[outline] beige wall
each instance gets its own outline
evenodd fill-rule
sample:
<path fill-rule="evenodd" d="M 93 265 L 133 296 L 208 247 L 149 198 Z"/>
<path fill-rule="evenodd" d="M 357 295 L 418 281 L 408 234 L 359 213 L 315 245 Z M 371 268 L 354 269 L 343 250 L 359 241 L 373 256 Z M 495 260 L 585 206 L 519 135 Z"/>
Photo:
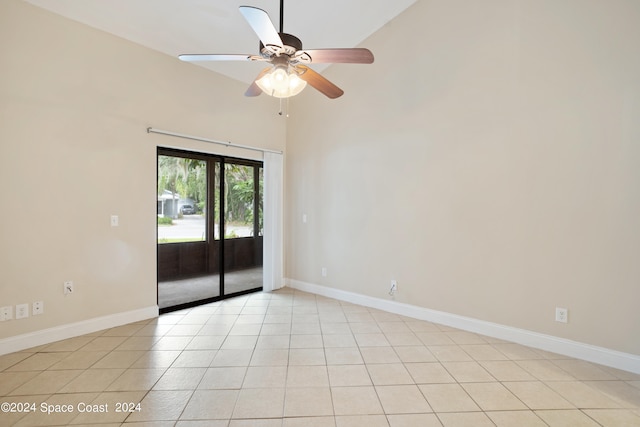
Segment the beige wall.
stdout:
<path fill-rule="evenodd" d="M 399 281 L 397 301 L 535 331 L 640 355 L 640 262 L 640 161 L 640 7 L 636 1 L 420 1 L 364 43 L 377 55 L 372 66 L 337 65 L 329 69 L 326 75 L 346 90 L 345 96 L 332 102 L 309 90 L 293 100 L 289 122 L 276 117 L 277 102 L 271 98 L 244 99 L 242 84 L 56 16 L 17 0 L 0 1 L 0 179 L 2 191 L 0 306 L 45 300 L 45 315 L 0 323 L 0 339 L 155 304 L 155 147 L 160 144 L 240 155 L 204 144 L 146 134 L 149 126 L 282 150 L 287 137 L 286 191 L 287 203 L 286 275 L 290 278 L 386 299 L 391 277 Z M 570 308 L 570 324 L 564 325 L 552 321 L 555 306 Z M 75 280 L 76 294 L 65 298 L 62 294 L 62 281 Z M 118 229 L 108 226 L 111 213 L 121 216 Z M 328 277 L 321 277 L 320 267 L 328 268 Z"/>
<path fill-rule="evenodd" d="M 236 142 L 242 144 L 284 149 L 285 121 L 276 116 L 277 102 L 269 98 L 244 99 L 245 85 L 52 14 L 17 0 L 0 1 L 0 179 L 2 191 L 0 306 L 45 301 L 44 315 L 0 323 L 0 339 L 103 316 L 156 305 L 155 213 L 156 197 L 156 145 L 168 145 L 255 158 L 252 152 L 247 153 L 145 133 L 148 126 Z M 62 285 L 65 280 L 74 280 L 76 290 L 73 296 L 63 297 Z M 120 227 L 110 228 L 110 214 L 120 215 Z"/>
<path fill-rule="evenodd" d="M 398 279 L 397 301 L 640 355 L 640 46 L 640 2 L 624 1 L 577 0 L 573 1 L 537 0 L 435 1 L 421 0 L 362 44 L 376 53 L 375 65 L 335 65 L 325 75 L 345 90 L 345 96 L 333 102 L 307 90 L 295 100 L 287 134 L 286 191 L 287 206 L 286 275 L 291 279 L 387 299 L 390 279 Z M 569 324 L 554 321 L 555 306 L 569 308 Z M 321 277 L 321 267 L 327 267 L 328 277 Z"/>

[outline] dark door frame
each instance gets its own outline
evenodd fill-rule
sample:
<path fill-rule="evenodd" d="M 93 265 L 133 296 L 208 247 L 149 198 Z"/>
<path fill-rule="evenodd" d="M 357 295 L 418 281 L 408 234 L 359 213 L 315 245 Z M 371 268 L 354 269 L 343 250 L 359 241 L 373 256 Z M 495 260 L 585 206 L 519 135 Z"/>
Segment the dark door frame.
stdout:
<path fill-rule="evenodd" d="M 229 294 L 225 293 L 224 279 L 226 267 L 226 259 L 225 254 L 229 249 L 227 242 L 237 239 L 225 239 L 225 204 L 225 198 L 221 196 L 225 185 L 225 164 L 236 164 L 253 167 L 254 194 L 258 197 L 254 197 L 254 235 L 252 239 L 261 265 L 262 261 L 262 238 L 259 234 L 259 213 L 261 193 L 259 186 L 259 173 L 263 165 L 263 161 L 245 159 L 173 148 L 163 147 L 158 146 L 156 152 L 156 187 L 158 183 L 158 158 L 162 155 L 202 160 L 207 162 L 207 193 L 206 238 L 205 242 L 172 243 L 157 244 L 157 226 L 156 230 L 156 283 L 160 281 L 161 277 L 160 270 L 161 246 L 171 247 L 179 252 L 181 248 L 198 247 L 204 258 L 202 268 L 206 269 L 199 273 L 191 274 L 191 278 L 211 274 L 212 266 L 216 264 L 219 268 L 219 296 L 194 301 L 160 309 L 161 314 L 222 300 L 228 298 L 255 292 L 262 291 L 262 287 L 253 288 Z M 213 166 L 219 163 L 220 173 L 218 185 L 220 191 L 219 210 L 219 239 L 215 240 L 215 201 L 216 181 Z M 156 285 L 157 303 L 159 302 L 158 288 Z M 181 278 L 179 272 L 175 279 Z M 187 277 L 189 272 L 182 276 Z"/>

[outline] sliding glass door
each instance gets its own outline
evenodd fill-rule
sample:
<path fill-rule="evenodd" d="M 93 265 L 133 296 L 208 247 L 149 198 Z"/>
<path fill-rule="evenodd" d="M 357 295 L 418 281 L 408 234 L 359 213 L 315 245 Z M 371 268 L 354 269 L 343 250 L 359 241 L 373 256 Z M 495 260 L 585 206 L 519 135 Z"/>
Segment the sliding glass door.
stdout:
<path fill-rule="evenodd" d="M 221 195 L 223 196 L 221 222 L 224 232 L 223 237 L 224 279 L 223 283 L 225 294 L 234 294 L 256 288 L 262 288 L 262 182 L 262 167 L 251 163 L 243 163 L 237 160 L 225 159 Z"/>
<path fill-rule="evenodd" d="M 168 311 L 262 289 L 262 163 L 258 162 L 169 149 L 158 149 L 158 232 L 158 303 L 161 311 Z"/>

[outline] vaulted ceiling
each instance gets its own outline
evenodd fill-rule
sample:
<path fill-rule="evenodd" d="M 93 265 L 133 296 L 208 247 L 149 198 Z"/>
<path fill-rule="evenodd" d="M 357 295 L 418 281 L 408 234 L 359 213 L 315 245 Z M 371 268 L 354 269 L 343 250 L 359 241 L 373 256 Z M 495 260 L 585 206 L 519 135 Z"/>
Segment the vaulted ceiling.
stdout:
<path fill-rule="evenodd" d="M 227 53 L 258 54 L 259 40 L 237 9 L 242 5 L 258 7 L 268 12 L 275 27 L 279 28 L 280 4 L 277 0 L 59 0 L 24 0 L 30 3 L 66 17 L 174 57 L 183 53 Z M 325 0 L 321 1 L 303 0 L 287 0 L 284 5 L 284 32 L 295 35 L 302 40 L 304 49 L 355 47 L 417 0 Z M 264 65 L 259 63 L 231 63 L 210 62 L 197 64 L 237 80 L 250 83 Z M 314 66 L 320 73 L 324 67 Z"/>

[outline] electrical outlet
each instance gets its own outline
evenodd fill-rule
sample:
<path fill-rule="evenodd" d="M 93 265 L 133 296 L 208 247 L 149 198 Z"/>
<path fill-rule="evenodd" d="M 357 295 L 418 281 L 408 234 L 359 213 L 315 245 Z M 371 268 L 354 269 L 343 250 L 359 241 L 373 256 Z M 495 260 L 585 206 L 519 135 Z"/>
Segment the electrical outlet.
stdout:
<path fill-rule="evenodd" d="M 20 319 L 29 317 L 29 305 L 27 304 L 19 304 L 17 305 L 16 306 L 16 319 Z"/>
<path fill-rule="evenodd" d="M 11 320 L 13 317 L 13 313 L 12 306 L 3 306 L 5 307 L 0 307 L 0 321 L 4 321 Z"/>
<path fill-rule="evenodd" d="M 65 281 L 63 285 L 63 291 L 64 295 L 68 295 L 73 293 L 74 291 L 74 286 L 73 281 Z"/>
<path fill-rule="evenodd" d="M 32 315 L 39 315 L 44 313 L 44 305 L 43 301 L 37 301 L 32 303 Z"/>
<path fill-rule="evenodd" d="M 556 307 L 556 310 L 555 319 L 557 322 L 568 323 L 568 309 L 564 308 Z"/>

